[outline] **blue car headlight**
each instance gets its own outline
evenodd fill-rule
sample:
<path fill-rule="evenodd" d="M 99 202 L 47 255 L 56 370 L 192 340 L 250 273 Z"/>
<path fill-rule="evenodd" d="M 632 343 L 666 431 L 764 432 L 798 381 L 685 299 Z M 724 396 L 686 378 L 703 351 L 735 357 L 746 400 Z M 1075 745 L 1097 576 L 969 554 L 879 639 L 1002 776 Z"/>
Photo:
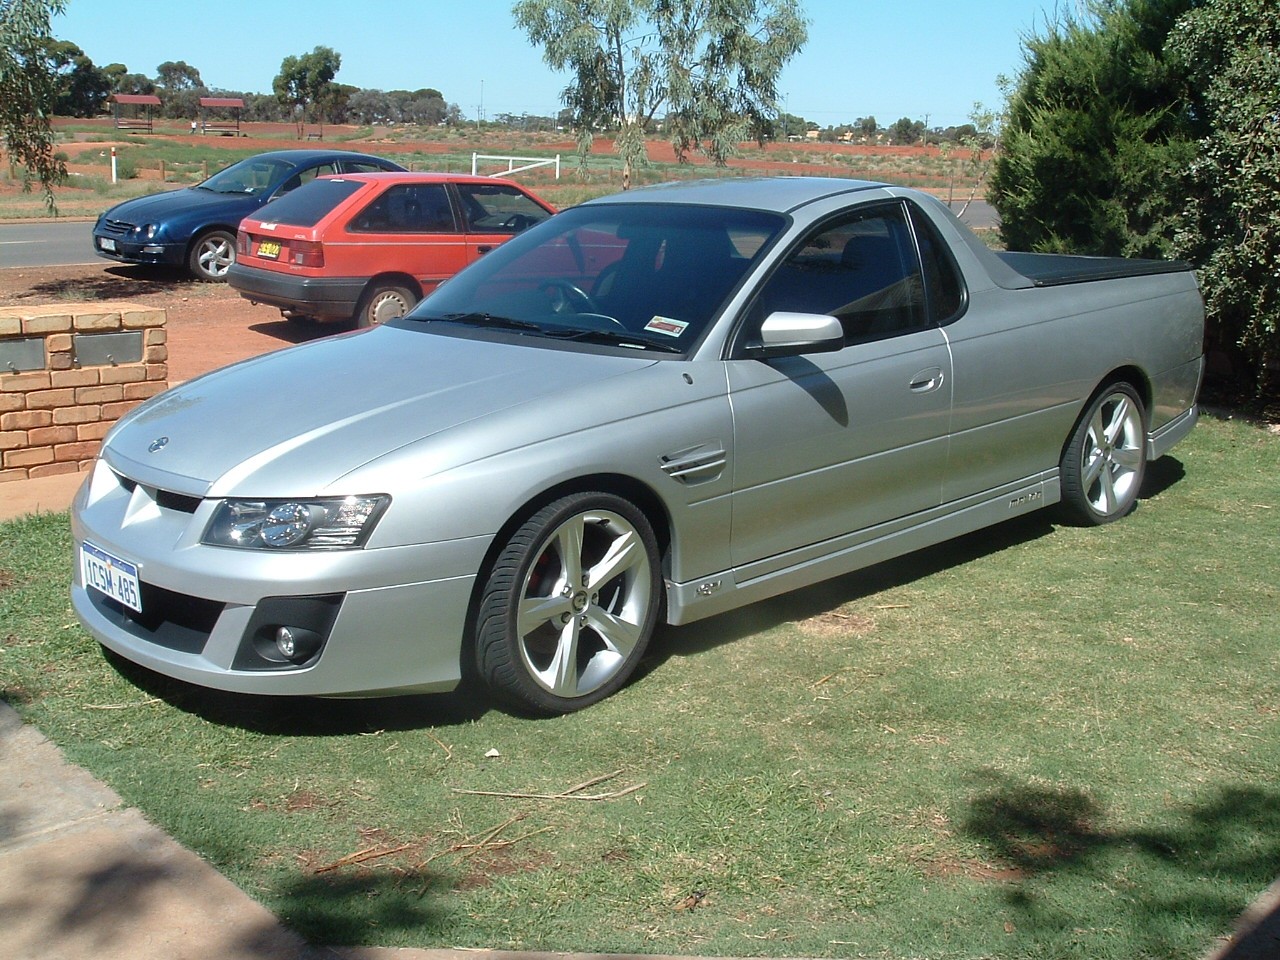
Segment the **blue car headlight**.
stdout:
<path fill-rule="evenodd" d="M 132 232 L 141 239 L 146 240 L 152 240 L 160 231 L 160 225 L 155 223 L 148 223 L 134 226 Z"/>
<path fill-rule="evenodd" d="M 301 500 L 227 500 L 220 503 L 202 538 L 204 544 L 250 549 L 275 550 L 331 550 L 359 548 L 365 543 L 390 500 L 386 495 Z"/>

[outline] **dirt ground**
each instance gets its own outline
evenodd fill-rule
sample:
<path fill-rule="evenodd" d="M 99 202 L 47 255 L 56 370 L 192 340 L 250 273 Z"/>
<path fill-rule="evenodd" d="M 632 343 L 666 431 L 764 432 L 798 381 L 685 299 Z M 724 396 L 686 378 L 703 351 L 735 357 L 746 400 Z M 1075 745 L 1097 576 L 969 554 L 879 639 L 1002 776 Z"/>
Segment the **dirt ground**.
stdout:
<path fill-rule="evenodd" d="M 169 382 L 173 384 L 230 363 L 342 330 L 346 327 L 294 323 L 283 319 L 275 308 L 252 304 L 227 285 L 198 283 L 175 271 L 112 264 L 104 261 L 99 265 L 0 268 L 0 306 L 12 306 L 126 300 L 164 308 L 167 314 Z"/>

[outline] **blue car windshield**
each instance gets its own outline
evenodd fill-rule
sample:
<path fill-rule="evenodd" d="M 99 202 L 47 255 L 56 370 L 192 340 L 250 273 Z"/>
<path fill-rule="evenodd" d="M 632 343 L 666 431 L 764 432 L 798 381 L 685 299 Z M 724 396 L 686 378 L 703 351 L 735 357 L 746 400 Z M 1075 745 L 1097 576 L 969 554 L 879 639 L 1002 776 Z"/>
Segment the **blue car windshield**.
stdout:
<path fill-rule="evenodd" d="M 212 176 L 198 185 L 197 189 L 223 194 L 258 196 L 270 190 L 295 168 L 286 161 L 257 157 L 240 161 Z"/>
<path fill-rule="evenodd" d="M 541 335 L 551 338 L 602 342 L 612 334 L 619 344 L 642 348 L 646 341 L 663 352 L 685 352 L 696 344 L 755 262 L 785 226 L 786 219 L 776 214 L 734 208 L 678 204 L 625 202 L 584 205 L 561 212 L 496 249 L 441 286 L 396 325 L 410 327 L 440 320 L 521 331 L 520 335 Z"/>

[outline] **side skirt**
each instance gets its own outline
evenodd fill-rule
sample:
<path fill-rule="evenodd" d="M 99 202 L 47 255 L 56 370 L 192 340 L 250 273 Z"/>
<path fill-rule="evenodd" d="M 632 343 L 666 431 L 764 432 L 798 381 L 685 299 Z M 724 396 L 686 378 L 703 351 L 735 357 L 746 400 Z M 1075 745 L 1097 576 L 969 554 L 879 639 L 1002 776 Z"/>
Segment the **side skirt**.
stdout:
<path fill-rule="evenodd" d="M 946 541 L 1059 502 L 1062 497 L 1057 467 L 1040 475 L 933 509 L 766 559 L 682 583 L 667 582 L 667 621 L 674 625 L 688 623 L 831 578 Z"/>

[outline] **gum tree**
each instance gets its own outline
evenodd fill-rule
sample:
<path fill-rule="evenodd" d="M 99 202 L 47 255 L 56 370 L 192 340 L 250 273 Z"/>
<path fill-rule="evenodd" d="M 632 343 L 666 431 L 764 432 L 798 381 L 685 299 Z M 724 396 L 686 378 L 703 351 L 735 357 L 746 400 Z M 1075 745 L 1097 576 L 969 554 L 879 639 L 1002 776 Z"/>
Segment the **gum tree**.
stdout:
<path fill-rule="evenodd" d="M 0 0 L 0 134 L 12 163 L 21 166 L 23 190 L 27 192 L 36 181 L 43 189 L 46 205 L 51 214 L 56 212 L 52 188 L 66 177 L 65 165 L 55 155 L 51 116 L 59 90 L 58 81 L 46 57 L 41 55 L 42 47 L 52 41 L 49 19 L 64 10 L 65 0 Z"/>
<path fill-rule="evenodd" d="M 542 47 L 547 65 L 572 74 L 562 98 L 572 115 L 583 165 L 596 133 L 615 130 L 615 148 L 623 160 L 623 187 L 628 188 L 635 167 L 647 161 L 644 140 L 662 110 L 664 131 L 682 162 L 693 149 L 722 166 L 744 138 L 765 139 L 778 112 L 777 80 L 782 69 L 807 41 L 807 27 L 798 0 L 521 0 L 512 8 L 515 21 L 534 45 Z"/>
<path fill-rule="evenodd" d="M 282 62 L 280 72 L 273 82 L 273 90 L 278 100 L 294 113 L 299 139 L 304 133 L 308 106 L 326 103 L 330 86 L 341 65 L 341 56 L 331 48 L 318 46 L 310 53 L 299 56 L 288 56 Z"/>

